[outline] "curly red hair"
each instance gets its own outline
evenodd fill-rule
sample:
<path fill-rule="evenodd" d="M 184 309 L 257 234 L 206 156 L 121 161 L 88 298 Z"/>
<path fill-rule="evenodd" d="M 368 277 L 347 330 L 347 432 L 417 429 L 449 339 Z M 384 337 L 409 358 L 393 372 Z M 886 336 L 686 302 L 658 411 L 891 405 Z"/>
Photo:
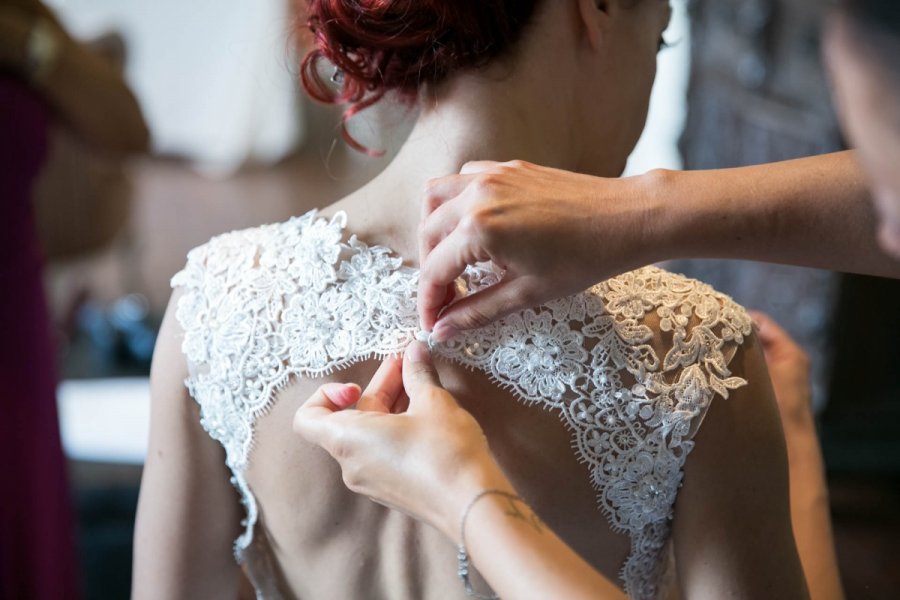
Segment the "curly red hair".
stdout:
<path fill-rule="evenodd" d="M 506 51 L 516 42 L 535 10 L 538 0 L 308 0 L 307 25 L 314 35 L 315 47 L 306 56 L 301 65 L 301 83 L 312 98 L 325 103 L 350 105 L 343 115 L 343 137 L 352 148 L 373 155 L 381 154 L 363 147 L 347 133 L 346 122 L 354 115 L 378 102 L 389 92 L 395 92 L 401 100 L 411 103 L 416 100 L 421 86 L 438 84 L 454 72 L 483 66 Z M 321 77 L 318 65 L 324 58 L 336 67 L 337 91 Z"/>

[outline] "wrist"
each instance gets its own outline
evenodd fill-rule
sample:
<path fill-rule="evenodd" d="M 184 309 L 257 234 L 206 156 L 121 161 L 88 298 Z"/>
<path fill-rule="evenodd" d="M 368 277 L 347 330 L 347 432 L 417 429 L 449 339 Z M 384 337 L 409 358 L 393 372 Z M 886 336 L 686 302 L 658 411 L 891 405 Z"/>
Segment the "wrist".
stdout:
<path fill-rule="evenodd" d="M 487 490 L 498 490 L 515 493 L 514 488 L 495 461 L 492 456 L 488 456 L 460 473 L 451 481 L 452 487 L 445 496 L 445 502 L 436 521 L 437 528 L 455 543 L 459 543 L 459 535 L 460 521 L 469 503 L 480 494 Z"/>
<path fill-rule="evenodd" d="M 647 264 L 684 257 L 685 241 L 685 231 L 690 231 L 686 202 L 680 191 L 682 186 L 681 182 L 684 172 L 664 169 L 656 169 L 633 178 L 636 186 L 636 194 L 643 214 L 642 225 L 639 235 L 641 247 L 645 253 L 643 263 Z"/>

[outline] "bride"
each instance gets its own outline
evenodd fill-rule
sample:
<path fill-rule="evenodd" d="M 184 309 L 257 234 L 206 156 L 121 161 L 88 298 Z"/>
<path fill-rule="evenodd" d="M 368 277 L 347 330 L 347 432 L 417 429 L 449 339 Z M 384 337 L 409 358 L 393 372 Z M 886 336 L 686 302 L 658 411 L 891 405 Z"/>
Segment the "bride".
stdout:
<path fill-rule="evenodd" d="M 292 433 L 293 412 L 325 381 L 369 381 L 383 356 L 400 353 L 416 337 L 417 231 L 425 183 L 472 160 L 517 158 L 596 175 L 617 176 L 642 131 L 655 70 L 655 56 L 671 10 L 664 0 L 311 0 L 308 19 L 318 45 L 304 65 L 304 82 L 315 97 L 350 103 L 350 115 L 389 94 L 420 104 L 416 125 L 395 160 L 373 182 L 324 210 L 281 223 L 225 234 L 190 252 L 186 267 L 172 280 L 175 290 L 161 330 L 153 366 L 151 436 L 136 524 L 134 594 L 136 598 L 227 598 L 239 595 L 243 572 L 262 598 L 465 598 L 456 570 L 456 546 L 441 533 L 346 490 L 333 459 Z M 608 280 L 581 294 L 509 316 L 498 323 L 433 346 L 442 383 L 479 422 L 502 469 L 543 522 L 624 593 L 633 598 L 658 598 L 675 591 L 687 598 L 801 598 L 807 594 L 790 524 L 785 449 L 771 387 L 749 316 L 730 299 L 695 281 L 649 267 Z M 470 269 L 447 299 L 478 292 L 504 276 L 500 266 L 483 264 Z M 320 57 L 337 65 L 335 98 L 317 68 Z M 642 210 L 623 197 L 621 211 Z M 436 482 L 454 473 L 431 473 Z"/>

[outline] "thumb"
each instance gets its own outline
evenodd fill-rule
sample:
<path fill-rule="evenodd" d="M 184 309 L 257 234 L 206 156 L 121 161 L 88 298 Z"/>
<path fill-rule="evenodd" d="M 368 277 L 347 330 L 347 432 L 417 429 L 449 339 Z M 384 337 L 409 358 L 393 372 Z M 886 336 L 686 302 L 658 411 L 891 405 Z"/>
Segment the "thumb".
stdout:
<path fill-rule="evenodd" d="M 434 391 L 438 390 L 444 392 L 430 354 L 426 346 L 422 342 L 414 341 L 407 347 L 404 357 L 402 371 L 404 387 L 409 398 L 411 408 L 425 399 L 429 400 L 435 397 Z"/>

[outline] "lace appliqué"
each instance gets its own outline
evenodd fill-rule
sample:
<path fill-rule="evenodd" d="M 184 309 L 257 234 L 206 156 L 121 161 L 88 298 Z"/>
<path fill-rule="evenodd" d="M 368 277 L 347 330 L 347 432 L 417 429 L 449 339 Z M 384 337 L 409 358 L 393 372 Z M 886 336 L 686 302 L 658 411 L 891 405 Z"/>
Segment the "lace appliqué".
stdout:
<path fill-rule="evenodd" d="M 573 433 L 575 452 L 588 466 L 599 503 L 613 530 L 630 535 L 632 550 L 620 574 L 629 597 L 655 598 L 666 563 L 664 559 L 674 504 L 695 430 L 715 394 L 724 397 L 747 382 L 731 376 L 727 364 L 752 327 L 745 310 L 705 285 L 649 266 L 607 281 L 583 293 L 516 314 L 433 349 L 441 356 L 481 371 L 525 401 L 557 410 Z M 317 377 L 365 359 L 399 353 L 416 335 L 415 293 L 418 273 L 384 247 L 369 247 L 354 236 L 342 243 L 347 216 L 340 213 L 330 220 L 316 218 L 315 211 L 287 222 L 219 236 L 189 253 L 186 268 L 174 277 L 171 285 L 185 288 L 175 313 L 185 332 L 183 348 L 192 370 L 186 384 L 201 408 L 201 424 L 226 450 L 226 460 L 247 510 L 243 533 L 234 544 L 239 561 L 251 543 L 258 514 L 256 501 L 244 477 L 252 446 L 254 421 L 270 407 L 276 392 L 294 376 Z M 460 294 L 474 293 L 503 276 L 483 265 L 469 270 L 460 284 Z M 671 348 L 660 358 L 651 344 L 654 334 L 642 321 L 651 312 L 657 315 L 662 331 L 671 335 Z"/>

